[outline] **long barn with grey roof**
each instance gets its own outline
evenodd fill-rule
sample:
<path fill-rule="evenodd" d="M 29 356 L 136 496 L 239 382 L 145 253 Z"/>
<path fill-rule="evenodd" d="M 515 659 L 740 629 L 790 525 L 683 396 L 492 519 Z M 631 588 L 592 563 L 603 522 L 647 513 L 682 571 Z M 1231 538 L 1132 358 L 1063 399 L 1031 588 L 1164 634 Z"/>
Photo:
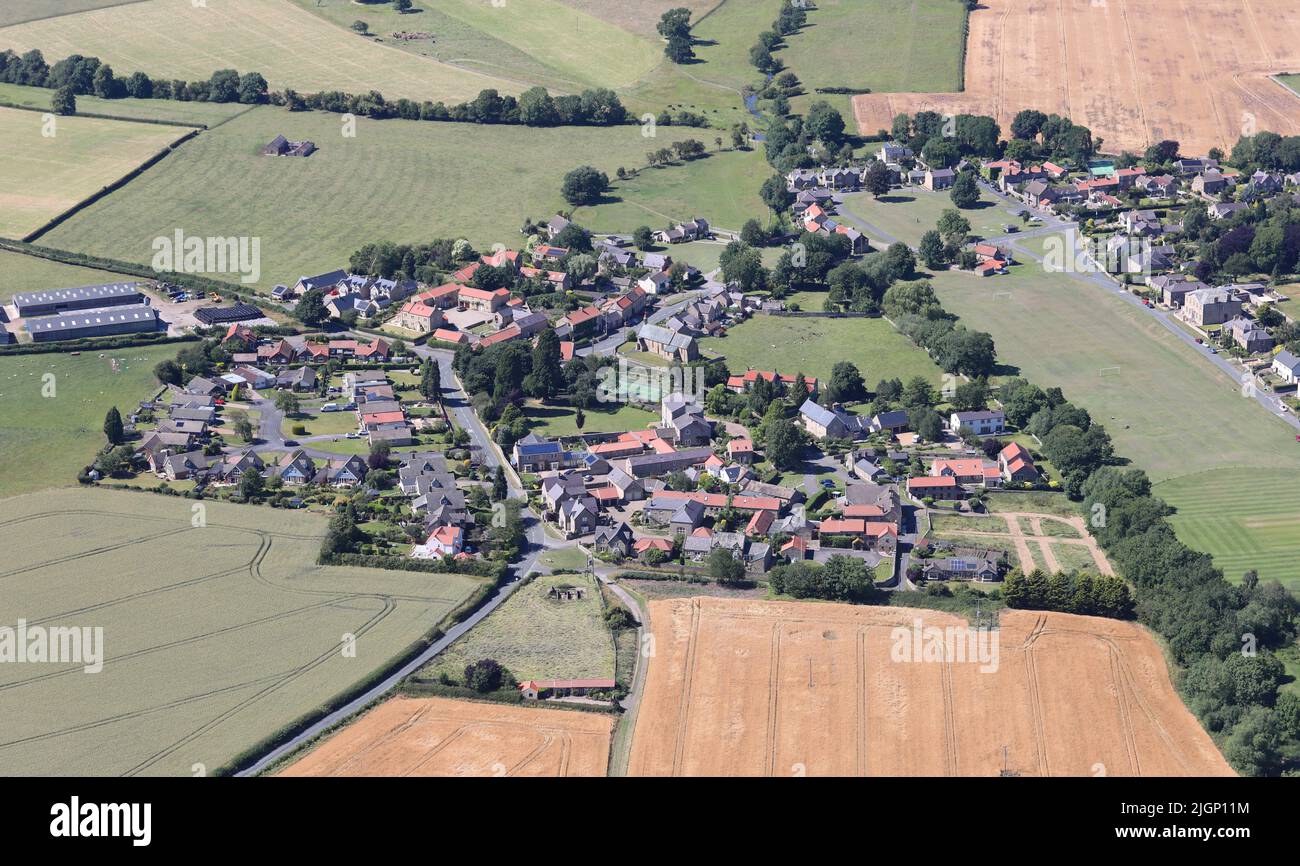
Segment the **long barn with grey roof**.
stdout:
<path fill-rule="evenodd" d="M 159 315 L 155 309 L 146 305 L 130 306 L 87 310 L 27 319 L 25 325 L 35 342 L 44 342 L 117 335 L 131 333 L 160 331 Z"/>
<path fill-rule="evenodd" d="M 16 293 L 11 299 L 20 317 L 43 316 L 78 310 L 96 309 L 109 307 L 146 304 L 147 300 L 140 290 L 138 283 L 111 283 L 72 288 Z"/>

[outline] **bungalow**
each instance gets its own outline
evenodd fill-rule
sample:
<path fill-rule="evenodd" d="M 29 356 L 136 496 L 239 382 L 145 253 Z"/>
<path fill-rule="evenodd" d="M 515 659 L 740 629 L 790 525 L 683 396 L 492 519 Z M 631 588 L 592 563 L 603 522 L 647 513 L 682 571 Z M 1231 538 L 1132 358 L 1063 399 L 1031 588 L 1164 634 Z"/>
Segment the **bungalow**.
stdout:
<path fill-rule="evenodd" d="M 429 339 L 433 341 L 449 343 L 456 345 L 469 342 L 469 335 L 463 331 L 444 328 L 438 328 L 431 334 Z"/>
<path fill-rule="evenodd" d="M 696 218 L 684 223 L 680 223 L 663 230 L 656 231 L 653 237 L 660 242 L 672 244 L 692 241 L 711 237 L 711 231 L 708 221 L 702 218 Z"/>
<path fill-rule="evenodd" d="M 1005 414 L 1000 410 L 984 410 L 980 411 L 953 412 L 949 419 L 949 429 L 956 434 L 963 428 L 967 428 L 977 435 L 984 436 L 1001 434 L 1005 428 Z"/>
<path fill-rule="evenodd" d="M 569 249 L 545 244 L 540 244 L 532 249 L 531 256 L 534 264 L 541 262 L 559 262 L 569 254 Z"/>
<path fill-rule="evenodd" d="M 979 582 L 995 582 L 1001 578 L 1001 557 L 991 552 L 981 552 L 977 554 L 959 555 L 925 560 L 921 567 L 921 576 L 927 580 L 967 580 Z"/>
<path fill-rule="evenodd" d="M 300 449 L 284 456 L 272 470 L 272 475 L 281 479 L 282 483 L 293 486 L 299 486 L 311 483 L 317 473 L 317 468 L 313 459 Z"/>
<path fill-rule="evenodd" d="M 634 553 L 642 560 L 647 559 L 651 551 L 658 551 L 663 555 L 670 555 L 673 549 L 673 543 L 668 539 L 653 537 L 642 537 L 635 540 L 633 547 Z"/>
<path fill-rule="evenodd" d="M 293 288 L 295 293 L 300 295 L 313 290 L 326 290 L 344 281 L 347 276 L 346 271 L 340 269 L 314 276 L 301 276 Z"/>
<path fill-rule="evenodd" d="M 320 465 L 312 482 L 317 485 L 339 487 L 351 487 L 362 482 L 368 471 L 366 460 L 358 455 L 354 455 L 345 459 L 333 460 L 327 460 Z"/>
<path fill-rule="evenodd" d="M 553 679 L 551 680 L 530 680 L 519 683 L 520 694 L 523 699 L 536 700 L 545 697 L 585 696 L 593 692 L 601 692 L 613 690 L 617 684 L 613 679 Z"/>

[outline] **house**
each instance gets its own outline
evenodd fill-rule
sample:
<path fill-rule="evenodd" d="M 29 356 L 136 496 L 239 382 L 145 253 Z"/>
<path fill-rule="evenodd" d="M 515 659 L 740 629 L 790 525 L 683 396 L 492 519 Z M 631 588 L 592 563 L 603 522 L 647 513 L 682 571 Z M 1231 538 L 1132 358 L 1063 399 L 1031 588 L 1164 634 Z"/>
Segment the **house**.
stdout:
<path fill-rule="evenodd" d="M 1209 206 L 1208 211 L 1208 215 L 1211 220 L 1218 221 L 1230 218 L 1236 214 L 1248 210 L 1249 206 L 1240 202 L 1217 202 Z"/>
<path fill-rule="evenodd" d="M 598 526 L 595 532 L 594 546 L 597 551 L 616 554 L 623 557 L 630 555 L 634 541 L 633 531 L 626 523 L 620 522 L 611 526 Z"/>
<path fill-rule="evenodd" d="M 417 558 L 438 558 L 446 556 L 455 556 L 463 551 L 464 533 L 460 526 L 441 524 L 435 527 L 423 544 L 414 546 L 411 551 L 411 556 Z"/>
<path fill-rule="evenodd" d="M 798 375 L 781 374 L 774 371 L 761 371 L 749 368 L 742 374 L 729 376 L 726 386 L 729 390 L 735 393 L 747 393 L 760 377 L 769 383 L 780 382 L 782 387 L 787 389 L 795 385 L 798 380 Z M 815 377 L 805 377 L 804 380 L 808 396 L 814 399 L 817 395 L 818 381 Z"/>
<path fill-rule="evenodd" d="M 406 301 L 390 322 L 392 325 L 418 333 L 429 333 L 441 327 L 444 319 L 442 310 L 417 299 Z"/>
<path fill-rule="evenodd" d="M 1169 307 L 1181 307 L 1184 303 L 1187 296 L 1194 292 L 1210 288 L 1200 281 L 1179 278 L 1164 282 L 1160 288 L 1163 302 Z"/>
<path fill-rule="evenodd" d="M 204 396 L 224 396 L 229 389 L 229 385 L 219 379 L 213 380 L 202 377 L 196 376 L 185 386 L 186 393 Z"/>
<path fill-rule="evenodd" d="M 892 555 L 897 545 L 897 531 L 894 524 L 870 521 L 860 518 L 828 518 L 821 521 L 817 533 L 823 541 L 823 546 L 837 546 L 824 544 L 827 541 L 840 538 L 847 539 L 853 549 L 869 549 Z"/>
<path fill-rule="evenodd" d="M 911 159 L 914 155 L 912 150 L 908 147 L 892 141 L 888 141 L 883 143 L 876 155 L 877 160 L 886 164 L 893 163 L 899 163 L 906 159 Z"/>
<path fill-rule="evenodd" d="M 887 432 L 894 435 L 904 431 L 908 428 L 909 419 L 906 410 L 894 410 L 876 414 L 870 419 L 869 428 L 871 432 Z"/>
<path fill-rule="evenodd" d="M 818 439 L 837 438 L 855 438 L 869 430 L 868 422 L 861 418 L 843 411 L 836 406 L 829 408 L 824 407 L 809 398 L 800 406 L 800 423 L 813 436 Z"/>
<path fill-rule="evenodd" d="M 698 347 L 694 336 L 674 332 L 661 326 L 645 324 L 637 331 L 637 343 L 639 351 L 646 351 L 666 360 L 685 363 L 696 360 L 698 356 Z"/>
<path fill-rule="evenodd" d="M 507 303 L 510 297 L 510 292 L 503 288 L 490 291 L 466 286 L 460 288 L 458 295 L 459 304 L 463 309 L 489 313 L 495 313 Z"/>
<path fill-rule="evenodd" d="M 343 487 L 352 487 L 362 482 L 369 470 L 365 459 L 356 455 L 344 459 L 324 461 L 317 469 L 316 474 L 311 483 L 322 486 Z"/>
<path fill-rule="evenodd" d="M 982 436 L 1002 434 L 1005 428 L 1005 414 L 1000 410 L 984 410 L 980 411 L 953 412 L 949 419 L 949 429 L 956 434 L 963 428 L 967 428 L 975 434 Z"/>
<path fill-rule="evenodd" d="M 942 476 L 938 477 L 927 476 L 907 479 L 908 493 L 917 498 L 929 497 L 936 500 L 959 500 L 965 498 L 966 491 L 953 476 Z"/>
<path fill-rule="evenodd" d="M 1264 352 L 1273 348 L 1275 342 L 1271 334 L 1252 319 L 1242 316 L 1238 316 L 1227 323 L 1227 329 L 1234 343 L 1248 353 L 1253 354 Z"/>
<path fill-rule="evenodd" d="M 755 449 L 754 442 L 748 438 L 735 438 L 728 441 L 727 446 L 727 452 L 728 458 L 738 463 L 751 464 L 755 458 Z"/>
<path fill-rule="evenodd" d="M 1300 358 L 1288 350 L 1283 350 L 1274 357 L 1271 369 L 1287 384 L 1300 384 Z"/>
<path fill-rule="evenodd" d="M 639 280 L 636 285 L 649 295 L 657 295 L 669 292 L 671 280 L 669 272 L 665 271 L 652 271 L 647 275 Z"/>
<path fill-rule="evenodd" d="M 1216 169 L 1211 169 L 1196 176 L 1191 183 L 1191 191 L 1206 198 L 1216 197 L 1231 186 L 1231 180 Z"/>
<path fill-rule="evenodd" d="M 1223 324 L 1241 313 L 1241 303 L 1235 299 L 1232 293 L 1220 288 L 1204 288 L 1187 294 L 1184 299 L 1182 315 L 1187 321 L 1200 326 Z"/>
<path fill-rule="evenodd" d="M 663 476 L 696 465 L 703 464 L 713 453 L 710 447 L 694 447 L 678 450 L 671 450 L 661 453 L 642 454 L 629 457 L 624 460 L 622 468 L 631 478 L 640 479 Z"/>
<path fill-rule="evenodd" d="M 981 582 L 995 582 L 1001 578 L 1001 556 L 995 552 L 984 551 L 959 553 L 955 551 L 952 556 L 924 560 L 921 566 L 921 576 L 927 580 L 967 580 Z"/>
<path fill-rule="evenodd" d="M 924 187 L 932 191 L 942 190 L 951 188 L 954 184 L 956 179 L 956 174 L 953 170 L 945 168 L 935 170 L 931 169 L 926 171 L 923 183 Z"/>
<path fill-rule="evenodd" d="M 632 549 L 637 557 L 643 560 L 647 559 L 651 551 L 656 551 L 665 556 L 670 555 L 673 549 L 673 543 L 667 539 L 648 536 L 636 539 Z"/>
<path fill-rule="evenodd" d="M 611 679 L 553 679 L 551 680 L 530 680 L 519 683 L 520 694 L 523 699 L 536 700 L 547 697 L 585 696 L 593 692 L 610 691 L 616 687 L 616 682 Z"/>
<path fill-rule="evenodd" d="M 986 468 L 982 460 L 975 458 L 960 458 L 956 459 L 937 459 L 932 462 L 929 472 L 930 477 L 951 477 L 956 479 L 959 484 L 966 485 L 984 485 L 986 478 Z"/>
<path fill-rule="evenodd" d="M 1039 473 L 1027 449 L 1018 443 L 1012 442 L 1000 450 L 998 457 L 998 464 L 1002 479 L 1005 483 L 1018 482 L 1032 482 L 1037 480 Z"/>
<path fill-rule="evenodd" d="M 654 238 L 661 243 L 673 244 L 692 241 L 711 237 L 711 231 L 708 221 L 701 218 L 695 218 L 688 222 L 680 223 L 665 229 L 654 232 Z"/>
<path fill-rule="evenodd" d="M 707 445 L 712 438 L 712 424 L 704 419 L 704 409 L 694 402 L 675 395 L 664 398 L 661 402 L 661 427 L 671 430 L 677 446 L 698 446 Z"/>

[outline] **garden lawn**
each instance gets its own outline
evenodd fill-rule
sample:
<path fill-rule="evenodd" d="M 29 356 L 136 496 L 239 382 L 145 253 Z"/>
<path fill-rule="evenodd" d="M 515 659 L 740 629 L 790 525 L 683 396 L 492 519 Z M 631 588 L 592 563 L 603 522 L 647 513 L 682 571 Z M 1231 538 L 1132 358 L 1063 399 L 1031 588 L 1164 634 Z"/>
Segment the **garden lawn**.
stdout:
<path fill-rule="evenodd" d="M 594 433 L 619 432 L 644 429 L 660 419 L 657 414 L 629 405 L 618 405 L 611 409 L 598 405 L 585 410 L 584 426 L 582 432 Z M 578 435 L 575 410 L 569 407 L 545 406 L 531 401 L 524 406 L 524 414 L 529 420 L 532 432 L 549 437 Z"/>

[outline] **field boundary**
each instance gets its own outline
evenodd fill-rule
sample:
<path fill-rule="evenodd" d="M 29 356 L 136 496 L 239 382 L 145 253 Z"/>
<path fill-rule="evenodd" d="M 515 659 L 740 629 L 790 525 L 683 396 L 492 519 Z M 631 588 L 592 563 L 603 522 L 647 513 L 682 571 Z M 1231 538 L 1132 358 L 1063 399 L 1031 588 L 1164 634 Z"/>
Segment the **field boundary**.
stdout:
<path fill-rule="evenodd" d="M 96 112 L 86 112 L 78 111 L 73 114 L 65 116 L 109 120 L 134 123 L 141 123 L 157 125 L 176 126 L 201 130 L 209 128 L 206 124 L 178 121 L 159 118 L 134 118 L 118 115 L 113 115 Z M 45 114 L 54 114 L 53 109 L 29 105 L 22 105 L 6 101 L 0 100 L 0 107 L 35 112 Z M 133 0 L 133 2 L 144 2 L 144 0 Z"/>
<path fill-rule="evenodd" d="M 73 10 L 45 15 L 41 15 L 17 21 L 10 22 L 1 26 L 0 29 L 41 21 L 81 14 L 94 11 L 147 2 L 147 0 L 121 0 L 117 2 L 88 9 Z"/>

